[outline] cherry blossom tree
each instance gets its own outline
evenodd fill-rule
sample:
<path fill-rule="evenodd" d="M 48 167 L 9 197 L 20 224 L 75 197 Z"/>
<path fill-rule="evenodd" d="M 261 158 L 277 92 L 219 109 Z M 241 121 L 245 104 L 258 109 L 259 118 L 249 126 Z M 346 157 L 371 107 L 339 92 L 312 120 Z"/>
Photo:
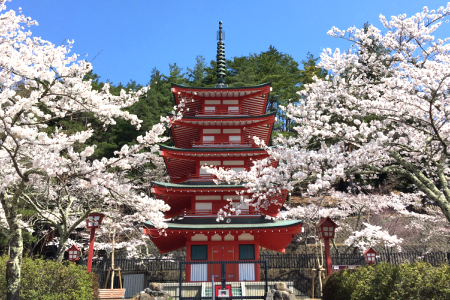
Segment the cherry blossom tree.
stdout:
<path fill-rule="evenodd" d="M 346 237 L 344 243 L 348 247 L 345 249 L 334 248 L 339 252 L 345 252 L 357 250 L 361 253 L 371 247 L 375 247 L 387 249 L 394 248 L 402 250 L 403 241 L 413 244 L 426 244 L 430 240 L 444 235 L 448 236 L 450 227 L 441 211 L 430 205 L 423 207 L 422 200 L 426 197 L 422 192 L 412 193 L 394 193 L 390 195 L 380 194 L 374 191 L 368 192 L 363 190 L 358 193 L 330 191 L 327 196 L 309 198 L 308 204 L 296 206 L 280 212 L 280 219 L 302 219 L 305 230 L 299 239 L 306 242 L 310 238 L 317 240 L 314 227 L 322 217 L 330 216 L 339 226 L 336 232 L 337 239 L 343 240 L 340 236 Z"/>
<path fill-rule="evenodd" d="M 156 144 L 167 140 L 161 135 L 171 123 L 172 118 L 164 118 L 145 135 L 138 137 L 136 146 L 123 146 L 114 158 L 90 159 L 95 149 L 91 146 L 80 146 L 95 133 L 90 129 L 68 134 L 60 127 L 50 134 L 46 130 L 52 121 L 81 113 L 90 112 L 106 126 L 114 126 L 116 117 L 129 121 L 138 128 L 141 121 L 135 116 L 122 109 L 134 103 L 146 92 L 147 88 L 136 91 L 121 91 L 119 96 L 111 95 L 108 83 L 99 91 L 92 90 L 91 81 L 83 81 L 84 76 L 92 69 L 91 63 L 78 59 L 78 55 L 70 55 L 71 41 L 65 45 L 57 46 L 33 35 L 27 28 L 38 23 L 14 11 L 6 11 L 5 0 L 0 0 L 0 107 L 0 226 L 7 231 L 10 241 L 10 259 L 7 265 L 7 299 L 19 299 L 21 262 L 23 245 L 22 230 L 25 226 L 18 211 L 20 201 L 25 201 L 34 207 L 40 218 L 57 228 L 60 234 L 59 258 L 65 249 L 70 233 L 81 224 L 89 213 L 103 211 L 111 205 L 126 205 L 130 211 L 123 219 L 129 222 L 150 221 L 158 227 L 164 227 L 162 211 L 169 209 L 162 201 L 150 198 L 143 192 L 142 182 L 136 182 L 126 175 L 132 170 L 144 166 L 150 162 L 161 164 L 156 154 Z"/>
<path fill-rule="evenodd" d="M 214 171 L 221 179 L 229 181 L 246 181 L 249 191 L 255 192 L 257 206 L 270 204 L 271 194 L 303 185 L 309 195 L 317 195 L 329 189 L 339 180 L 349 180 L 357 174 L 364 180 L 374 178 L 381 174 L 392 174 L 411 183 L 439 207 L 446 218 L 450 222 L 449 152 L 450 134 L 449 114 L 450 110 L 450 49 L 449 38 L 439 39 L 432 35 L 449 20 L 450 4 L 432 11 L 425 7 L 422 11 L 410 17 L 402 15 L 387 20 L 383 15 L 379 17 L 386 33 L 372 25 L 359 29 L 353 26 L 347 30 L 331 29 L 328 34 L 350 41 L 352 47 L 347 51 L 326 49 L 321 56 L 321 61 L 318 66 L 328 71 L 329 75 L 323 79 L 317 78 L 300 93 L 303 102 L 286 107 L 286 113 L 297 126 L 298 137 L 288 139 L 281 137 L 276 140 L 277 147 L 268 150 L 272 157 L 255 165 L 250 172 L 238 174 L 228 171 Z M 270 167 L 270 160 L 280 161 L 277 168 Z"/>
<path fill-rule="evenodd" d="M 274 139 L 275 147 L 267 147 L 256 139 L 255 142 L 268 151 L 270 157 L 255 163 L 249 171 L 236 173 L 231 170 L 203 167 L 223 181 L 237 183 L 244 182 L 248 192 L 253 193 L 253 199 L 241 199 L 242 205 L 249 204 L 257 208 L 264 208 L 276 202 L 274 195 L 286 191 L 301 190 L 306 197 L 323 199 L 326 194 L 339 202 L 335 208 L 328 208 L 315 204 L 294 208 L 280 214 L 281 218 L 300 218 L 312 228 L 320 217 L 330 216 L 351 233 L 345 243 L 350 247 L 362 250 L 373 245 L 400 246 L 401 240 L 392 229 L 387 228 L 384 216 L 400 216 L 408 218 L 407 229 L 416 228 L 426 231 L 417 242 L 425 242 L 435 233 L 448 235 L 450 216 L 449 157 L 450 69 L 450 49 L 449 38 L 439 39 L 434 36 L 435 31 L 448 22 L 450 4 L 432 11 L 427 8 L 411 17 L 404 15 L 393 17 L 388 22 L 384 16 L 379 16 L 384 29 L 369 25 L 361 29 L 354 27 L 344 30 L 333 28 L 328 33 L 334 37 L 348 40 L 352 44 L 348 51 L 326 49 L 322 54 L 318 67 L 327 70 L 328 76 L 322 79 L 317 78 L 300 93 L 302 103 L 286 106 L 286 113 L 296 125 L 297 136 L 289 138 L 279 137 Z M 333 192 L 333 186 L 340 181 L 345 181 L 358 188 L 368 185 L 381 174 L 396 177 L 411 184 L 417 192 L 409 194 L 378 195 L 372 192 L 344 193 Z M 440 208 L 440 212 L 422 206 L 426 214 L 412 212 L 408 207 L 421 205 L 420 199 L 428 199 Z M 358 222 L 350 228 L 343 219 L 351 215 L 358 215 Z M 273 167 L 273 161 L 278 161 L 278 167 Z"/>
<path fill-rule="evenodd" d="M 315 152 L 324 158 L 320 174 L 325 184 L 329 184 L 336 175 L 342 177 L 357 174 L 373 176 L 382 173 L 394 174 L 409 181 L 440 207 L 446 218 L 450 221 L 449 159 L 448 146 L 450 142 L 448 116 L 449 111 L 450 59 L 450 48 L 449 39 L 436 39 L 433 35 L 450 13 L 450 4 L 431 12 L 425 7 L 423 11 L 409 18 L 404 14 L 387 21 L 383 16 L 379 16 L 386 33 L 371 25 L 363 29 L 351 28 L 346 31 L 333 28 L 328 34 L 346 39 L 352 43 L 352 48 L 346 52 L 326 50 L 322 55 L 320 66 L 329 71 L 330 75 L 327 80 L 316 80 L 302 94 L 304 101 L 301 105 L 287 107 L 288 113 L 298 125 L 298 131 L 303 134 L 295 143 L 305 148 L 313 140 L 322 142 L 321 150 Z"/>

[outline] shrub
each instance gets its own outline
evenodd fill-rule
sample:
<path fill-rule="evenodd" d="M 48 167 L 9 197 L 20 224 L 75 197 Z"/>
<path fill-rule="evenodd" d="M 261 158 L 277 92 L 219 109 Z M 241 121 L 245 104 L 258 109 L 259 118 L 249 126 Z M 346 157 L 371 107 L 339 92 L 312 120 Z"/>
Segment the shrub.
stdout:
<path fill-rule="evenodd" d="M 99 287 L 95 283 L 94 274 L 86 272 L 84 267 L 74 265 L 68 262 L 61 263 L 55 261 L 39 259 L 24 258 L 22 265 L 20 299 L 47 300 L 98 300 L 97 296 L 94 296 L 94 289 Z M 6 269 L 7 255 L 0 257 L 0 300 L 6 299 Z"/>
<path fill-rule="evenodd" d="M 385 263 L 377 264 L 371 267 L 363 267 L 353 270 L 345 270 L 333 273 L 325 280 L 323 298 L 325 300 L 368 300 L 427 299 L 450 299 L 450 265 L 442 265 L 439 267 L 434 267 L 426 263 L 420 262 L 412 264 L 392 265 Z"/>

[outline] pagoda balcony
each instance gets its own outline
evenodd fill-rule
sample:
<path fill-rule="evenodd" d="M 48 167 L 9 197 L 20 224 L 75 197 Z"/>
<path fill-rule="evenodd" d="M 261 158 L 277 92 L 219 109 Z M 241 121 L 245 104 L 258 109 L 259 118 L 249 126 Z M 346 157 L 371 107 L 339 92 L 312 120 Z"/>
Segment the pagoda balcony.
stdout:
<path fill-rule="evenodd" d="M 194 175 L 190 174 L 187 178 L 187 181 L 192 182 L 199 182 L 212 181 L 215 179 L 217 179 L 217 177 L 212 175 L 213 174 L 204 174 Z"/>
<path fill-rule="evenodd" d="M 198 210 L 185 210 L 183 213 L 184 217 L 203 217 L 207 216 L 216 218 L 217 216 L 218 211 L 216 210 L 196 209 Z M 246 210 L 242 209 L 239 215 L 233 215 L 228 217 L 235 218 L 241 216 L 259 216 L 262 214 L 258 211 L 251 211 L 247 209 Z"/>
<path fill-rule="evenodd" d="M 193 141 L 192 144 L 192 148 L 244 148 L 249 148 L 256 147 L 253 143 L 244 141 L 233 141 L 225 142 L 205 141 Z"/>
<path fill-rule="evenodd" d="M 249 112 L 248 110 L 236 109 L 218 109 L 212 110 L 205 109 L 201 110 L 197 110 L 195 113 L 195 116 L 249 116 Z"/>

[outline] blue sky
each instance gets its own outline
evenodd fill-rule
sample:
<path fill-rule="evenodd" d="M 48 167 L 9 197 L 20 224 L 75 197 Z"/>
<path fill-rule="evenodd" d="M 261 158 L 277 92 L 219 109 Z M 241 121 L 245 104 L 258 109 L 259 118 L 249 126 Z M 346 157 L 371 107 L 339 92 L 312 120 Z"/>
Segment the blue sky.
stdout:
<path fill-rule="evenodd" d="M 405 13 L 411 15 L 421 10 L 425 5 L 432 9 L 447 5 L 445 1 L 425 0 L 375 0 L 371 1 L 287 0 L 239 0 L 130 0 L 126 1 L 110 0 L 14 0 L 7 3 L 7 10 L 21 7 L 24 14 L 31 17 L 39 22 L 39 26 L 31 28 L 33 34 L 59 45 L 66 39 L 75 40 L 73 52 L 90 61 L 98 54 L 93 62 L 94 70 L 104 82 L 108 79 L 114 83 L 126 83 L 132 79 L 141 84 L 147 84 L 153 67 L 167 75 L 169 64 L 176 62 L 181 68 L 194 67 L 196 55 L 203 55 L 208 63 L 215 58 L 216 50 L 218 23 L 222 19 L 226 35 L 225 42 L 225 53 L 227 58 L 265 51 L 272 45 L 282 52 L 289 54 L 298 62 L 306 58 L 308 51 L 317 57 L 324 48 L 332 48 L 349 49 L 349 43 L 330 37 L 326 33 L 333 25 L 343 30 L 354 25 L 360 28 L 366 21 L 380 28 L 379 15 L 391 16 Z M 439 37 L 450 36 L 449 26 L 440 30 Z"/>

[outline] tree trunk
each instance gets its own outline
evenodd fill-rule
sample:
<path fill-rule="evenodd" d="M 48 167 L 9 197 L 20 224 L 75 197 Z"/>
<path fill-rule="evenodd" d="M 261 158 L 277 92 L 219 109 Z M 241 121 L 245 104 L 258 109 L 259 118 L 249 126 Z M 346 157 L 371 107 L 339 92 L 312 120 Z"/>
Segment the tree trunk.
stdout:
<path fill-rule="evenodd" d="M 19 300 L 21 272 L 23 249 L 23 243 L 22 230 L 19 222 L 20 218 L 18 215 L 18 197 L 25 188 L 21 185 L 13 197 L 10 197 L 5 194 L 0 194 L 0 200 L 2 204 L 9 227 L 9 248 L 10 250 L 9 259 L 7 263 L 6 270 L 7 293 L 6 298 L 8 300 Z"/>
<path fill-rule="evenodd" d="M 13 227 L 9 224 L 11 233 L 10 240 L 10 258 L 7 263 L 6 273 L 7 285 L 7 300 L 19 300 L 20 287 L 21 271 L 22 262 L 23 246 L 22 230 L 17 222 Z"/>
<path fill-rule="evenodd" d="M 60 236 L 59 244 L 58 245 L 56 257 L 56 261 L 60 262 L 63 260 L 66 247 L 67 247 L 68 241 L 68 237 L 62 236 Z"/>

